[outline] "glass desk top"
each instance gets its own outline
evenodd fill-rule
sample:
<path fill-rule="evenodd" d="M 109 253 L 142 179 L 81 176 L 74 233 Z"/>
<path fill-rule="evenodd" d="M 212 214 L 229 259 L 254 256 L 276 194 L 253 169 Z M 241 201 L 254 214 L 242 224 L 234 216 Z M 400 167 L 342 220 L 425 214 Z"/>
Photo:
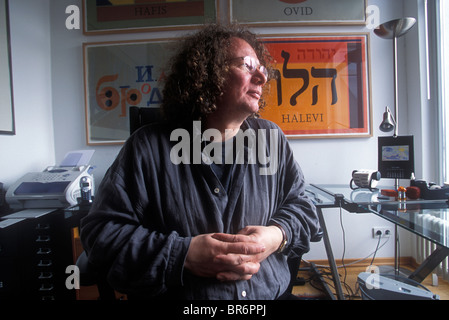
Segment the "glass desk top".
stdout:
<path fill-rule="evenodd" d="M 321 185 L 310 185 L 306 188 L 308 196 L 316 195 L 312 197 L 317 205 L 330 206 L 335 202 L 335 195 L 342 195 L 344 198 L 343 208 L 349 205 L 356 205 L 359 210 L 356 212 L 371 212 L 389 221 L 437 244 L 445 247 L 449 247 L 449 206 L 447 200 L 409 200 L 400 202 L 383 197 L 380 193 L 380 189 L 394 189 L 390 186 L 378 186 L 378 190 L 361 189 L 353 190 L 347 185 L 319 184 Z"/>
<path fill-rule="evenodd" d="M 444 247 L 449 247 L 449 211 L 448 204 L 445 202 L 426 203 L 422 204 L 414 202 L 414 203 L 406 201 L 407 202 L 388 203 L 373 205 L 371 205 L 367 208 L 373 213 L 424 238 Z"/>

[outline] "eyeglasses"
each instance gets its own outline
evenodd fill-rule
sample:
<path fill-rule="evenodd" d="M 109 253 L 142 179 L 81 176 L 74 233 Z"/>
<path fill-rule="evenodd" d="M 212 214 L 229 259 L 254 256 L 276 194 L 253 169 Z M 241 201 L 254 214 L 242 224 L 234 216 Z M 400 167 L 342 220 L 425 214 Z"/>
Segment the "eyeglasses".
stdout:
<path fill-rule="evenodd" d="M 267 80 L 268 78 L 268 71 L 265 66 L 261 65 L 260 64 L 256 62 L 255 58 L 254 58 L 250 56 L 243 56 L 245 57 L 240 57 L 232 58 L 229 60 L 234 60 L 239 59 L 243 60 L 243 64 L 242 64 L 250 74 L 253 74 L 258 70 L 264 75 Z"/>

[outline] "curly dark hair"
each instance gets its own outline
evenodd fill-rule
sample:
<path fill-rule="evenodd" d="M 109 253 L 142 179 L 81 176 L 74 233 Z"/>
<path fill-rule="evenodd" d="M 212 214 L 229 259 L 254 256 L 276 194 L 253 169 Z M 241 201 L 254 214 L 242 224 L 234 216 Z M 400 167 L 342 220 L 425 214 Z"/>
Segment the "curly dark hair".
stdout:
<path fill-rule="evenodd" d="M 217 24 L 209 24 L 196 33 L 184 39 L 178 51 L 171 61 L 171 69 L 166 81 L 163 91 L 162 112 L 165 121 L 172 125 L 184 127 L 193 121 L 205 119 L 206 115 L 215 112 L 217 98 L 222 95 L 225 87 L 226 74 L 229 70 L 229 52 L 225 49 L 230 46 L 231 38 L 237 37 L 246 41 L 254 50 L 261 64 L 268 66 L 271 60 L 268 52 L 262 43 L 258 41 L 256 35 L 244 27 L 237 25 L 225 26 Z M 261 110 L 266 105 L 262 97 L 259 103 Z"/>

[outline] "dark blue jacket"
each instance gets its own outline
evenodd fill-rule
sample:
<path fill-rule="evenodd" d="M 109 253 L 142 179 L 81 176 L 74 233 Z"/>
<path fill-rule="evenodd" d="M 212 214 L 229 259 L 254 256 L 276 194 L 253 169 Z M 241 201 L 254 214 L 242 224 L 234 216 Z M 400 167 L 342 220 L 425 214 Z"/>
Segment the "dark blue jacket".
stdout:
<path fill-rule="evenodd" d="M 228 192 L 207 163 L 173 164 L 170 152 L 179 141 L 170 141 L 170 131 L 158 125 L 144 127 L 128 139 L 98 188 L 93 206 L 87 217 L 82 221 L 81 238 L 91 264 L 107 273 L 109 281 L 115 289 L 132 297 L 165 297 L 185 299 L 275 299 L 284 293 L 291 279 L 286 256 L 305 253 L 309 250 L 309 244 L 319 235 L 319 224 L 314 205 L 304 192 L 305 184 L 302 172 L 294 157 L 287 140 L 276 125 L 268 121 L 259 119 L 248 119 L 242 126 L 243 133 L 250 129 L 257 133 L 261 130 L 267 133 L 265 154 L 269 153 L 274 142 L 278 153 L 278 163 L 274 174 L 261 174 L 263 164 L 246 159 L 243 164 L 234 164 Z M 248 281 L 222 282 L 213 279 L 196 277 L 183 269 L 184 262 L 192 237 L 201 234 L 220 232 L 236 233 L 248 225 L 268 225 L 274 221 L 285 229 L 288 241 L 287 250 L 281 254 L 275 253 L 262 262 L 259 272 Z M 244 153 L 249 155 L 256 145 L 245 142 Z M 274 129 L 277 133 L 272 140 Z"/>

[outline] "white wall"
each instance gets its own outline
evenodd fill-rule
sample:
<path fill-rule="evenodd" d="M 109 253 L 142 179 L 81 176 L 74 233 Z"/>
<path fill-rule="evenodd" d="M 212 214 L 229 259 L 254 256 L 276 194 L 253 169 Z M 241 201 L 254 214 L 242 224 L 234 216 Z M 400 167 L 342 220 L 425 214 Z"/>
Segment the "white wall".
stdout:
<path fill-rule="evenodd" d="M 43 169 L 46 165 L 61 161 L 66 152 L 77 149 L 96 149 L 93 161 L 95 178 L 98 183 L 120 149 L 120 146 L 86 146 L 85 129 L 82 42 L 89 42 L 171 37 L 174 32 L 163 32 L 92 36 L 84 36 L 81 30 L 66 30 L 65 25 L 65 7 L 74 4 L 81 8 L 82 0 L 12 0 L 11 9 L 12 16 L 13 60 L 17 135 L 13 137 L 0 136 L 1 151 L 6 150 L 12 153 L 0 168 L 0 179 L 9 184 L 27 171 Z M 381 39 L 363 26 L 348 26 L 324 27 L 262 28 L 254 30 L 259 33 L 291 33 L 295 34 L 314 33 L 370 32 L 371 92 L 372 96 L 373 138 L 289 140 L 309 183 L 349 183 L 352 170 L 360 168 L 377 168 L 377 138 L 380 134 L 378 128 L 385 105 L 393 106 L 393 80 L 392 41 Z M 389 225 L 386 221 L 369 214 L 357 215 L 344 212 L 343 217 L 346 233 L 346 258 L 360 258 L 373 251 L 377 243 L 371 236 L 371 227 Z M 417 12 L 417 4 L 422 0 L 368 0 L 368 4 L 380 7 L 380 22 L 402 17 L 405 11 Z M 334 247 L 335 257 L 340 258 L 343 250 L 338 210 L 330 210 L 325 214 Z M 415 47 L 418 41 L 409 39 L 416 39 L 418 32 L 417 28 L 400 40 L 401 74 L 403 80 L 417 71 L 412 67 L 405 68 L 404 47 L 406 42 Z M 323 244 L 314 244 L 306 259 L 325 259 Z M 401 133 L 407 133 L 408 126 L 407 108 L 401 107 Z M 393 257 L 393 241 L 391 240 L 377 255 Z M 401 247 L 403 255 L 409 255 L 409 237 L 404 233 Z M 404 104 L 408 98 L 406 88 L 401 85 L 401 100 Z M 420 55 L 410 58 L 414 66 L 420 62 Z M 226 1 L 221 1 L 221 12 L 227 12 Z M 36 155 L 24 158 L 31 151 Z M 415 103 L 415 108 L 420 109 L 420 105 Z M 416 172 L 423 171 L 421 166 Z M 182 35 L 183 31 L 175 34 Z"/>
<path fill-rule="evenodd" d="M 50 34 L 50 13 L 48 0 L 31 1 L 27 0 L 15 0 L 9 1 L 10 11 L 11 53 L 12 59 L 14 103 L 16 134 L 12 136 L 0 135 L 0 181 L 8 186 L 28 171 L 41 171 L 47 166 L 54 163 L 54 136 L 53 131 L 51 61 Z"/>
<path fill-rule="evenodd" d="M 53 113 L 55 119 L 69 118 L 71 122 L 55 121 L 55 152 L 58 162 L 68 151 L 79 148 L 92 148 L 86 146 L 85 137 L 82 42 L 89 42 L 139 39 L 160 38 L 168 36 L 174 36 L 172 32 L 135 33 L 118 35 L 84 36 L 81 30 L 66 30 L 65 25 L 65 8 L 72 3 L 81 6 L 81 0 L 61 0 L 52 2 L 51 11 L 51 20 L 52 30 L 51 35 L 53 99 Z M 373 120 L 374 127 L 373 138 L 291 140 L 291 144 L 309 182 L 320 183 L 348 183 L 353 169 L 360 168 L 377 168 L 377 136 L 379 132 L 377 125 L 381 120 L 384 107 L 393 104 L 393 87 L 391 51 L 392 42 L 377 38 L 371 32 L 371 53 Z M 370 32 L 365 27 L 355 26 L 343 26 L 339 27 L 258 28 L 254 31 L 262 34 L 279 33 L 294 33 L 359 32 Z M 95 175 L 100 180 L 121 146 L 94 146 L 96 151 L 93 162 L 97 167 Z M 381 21 L 402 17 L 402 1 L 372 0 L 368 3 L 380 6 Z M 222 12 L 226 12 L 226 1 L 222 1 Z M 180 31 L 175 34 L 179 35 L 184 33 Z"/>

